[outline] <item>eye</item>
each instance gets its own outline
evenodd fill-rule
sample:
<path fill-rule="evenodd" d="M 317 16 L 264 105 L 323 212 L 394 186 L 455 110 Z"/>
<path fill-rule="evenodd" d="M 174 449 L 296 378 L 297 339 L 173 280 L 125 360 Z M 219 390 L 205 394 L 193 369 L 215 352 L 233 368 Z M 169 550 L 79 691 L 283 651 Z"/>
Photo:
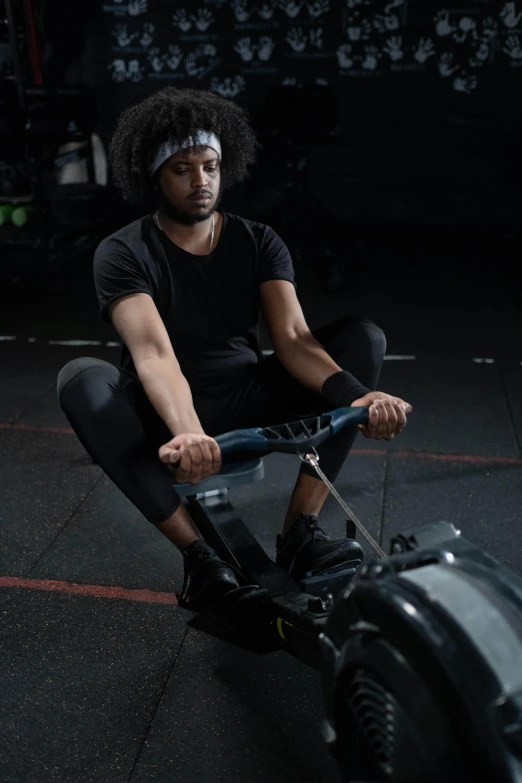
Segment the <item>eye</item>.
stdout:
<path fill-rule="evenodd" d="M 187 170 L 177 170 L 174 172 L 178 175 L 186 174 L 187 172 Z"/>

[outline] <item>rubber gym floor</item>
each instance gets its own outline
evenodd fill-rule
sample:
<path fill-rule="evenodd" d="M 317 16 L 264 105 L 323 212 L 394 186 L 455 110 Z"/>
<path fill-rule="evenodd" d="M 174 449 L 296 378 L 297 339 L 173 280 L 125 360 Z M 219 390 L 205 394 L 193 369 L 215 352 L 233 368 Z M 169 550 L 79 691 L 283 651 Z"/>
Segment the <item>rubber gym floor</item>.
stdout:
<path fill-rule="evenodd" d="M 58 369 L 75 356 L 92 355 L 117 363 L 116 334 L 99 320 L 90 277 L 90 252 L 59 272 L 18 275 L 18 281 L 4 287 L 0 315 L 0 500 L 0 719 L 0 777 L 3 783 L 173 783 L 237 781 L 248 783 L 329 783 L 339 779 L 320 734 L 322 708 L 319 676 L 282 652 L 259 658 L 186 628 L 186 612 L 177 608 L 174 594 L 182 582 L 181 559 L 176 549 L 151 526 L 87 456 L 56 403 L 55 384 Z M 463 534 L 513 570 L 522 572 L 522 356 L 519 294 L 508 273 L 513 258 L 469 254 L 360 259 L 344 287 L 326 295 L 310 269 L 297 269 L 298 293 L 311 328 L 348 312 L 364 312 L 384 328 L 389 342 L 379 387 L 411 402 L 414 408 L 405 432 L 392 443 L 359 438 L 339 477 L 336 487 L 385 548 L 393 533 L 442 519 L 452 521 Z M 272 455 L 265 460 L 266 476 L 262 482 L 230 491 L 231 499 L 271 554 L 299 465 L 297 456 Z M 343 510 L 329 497 L 321 519 L 329 534 L 343 534 Z"/>

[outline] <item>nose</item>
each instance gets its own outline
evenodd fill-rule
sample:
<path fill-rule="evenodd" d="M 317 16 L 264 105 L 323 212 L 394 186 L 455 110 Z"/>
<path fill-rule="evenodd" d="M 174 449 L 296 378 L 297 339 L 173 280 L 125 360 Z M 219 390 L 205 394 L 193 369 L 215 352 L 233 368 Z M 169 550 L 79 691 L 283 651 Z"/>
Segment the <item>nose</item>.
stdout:
<path fill-rule="evenodd" d="M 199 167 L 199 166 L 194 169 L 193 174 L 193 179 L 192 184 L 194 188 L 202 188 L 208 184 L 208 177 L 205 171 L 203 166 Z"/>

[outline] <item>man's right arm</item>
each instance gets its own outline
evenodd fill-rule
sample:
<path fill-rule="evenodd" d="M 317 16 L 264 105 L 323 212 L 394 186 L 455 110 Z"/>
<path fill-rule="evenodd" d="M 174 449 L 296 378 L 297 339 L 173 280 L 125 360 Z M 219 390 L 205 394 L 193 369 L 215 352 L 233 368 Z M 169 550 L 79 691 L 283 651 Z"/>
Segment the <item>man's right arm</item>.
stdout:
<path fill-rule="evenodd" d="M 115 328 L 131 354 L 138 376 L 151 403 L 174 436 L 183 433 L 205 433 L 194 408 L 190 387 L 182 372 L 164 324 L 153 300 L 149 294 L 137 293 L 116 300 L 109 307 L 108 314 Z"/>

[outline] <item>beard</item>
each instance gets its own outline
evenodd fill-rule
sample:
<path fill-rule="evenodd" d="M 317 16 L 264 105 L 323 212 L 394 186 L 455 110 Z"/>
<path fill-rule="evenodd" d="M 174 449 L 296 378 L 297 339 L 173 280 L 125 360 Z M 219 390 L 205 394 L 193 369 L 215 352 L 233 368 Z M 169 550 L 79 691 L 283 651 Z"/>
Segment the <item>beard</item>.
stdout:
<path fill-rule="evenodd" d="M 195 214 L 185 210 L 169 201 L 162 191 L 159 192 L 159 205 L 162 212 L 172 221 L 186 225 L 191 225 L 208 220 L 217 209 L 220 202 L 222 193 L 220 188 L 213 206 L 206 211 Z"/>

